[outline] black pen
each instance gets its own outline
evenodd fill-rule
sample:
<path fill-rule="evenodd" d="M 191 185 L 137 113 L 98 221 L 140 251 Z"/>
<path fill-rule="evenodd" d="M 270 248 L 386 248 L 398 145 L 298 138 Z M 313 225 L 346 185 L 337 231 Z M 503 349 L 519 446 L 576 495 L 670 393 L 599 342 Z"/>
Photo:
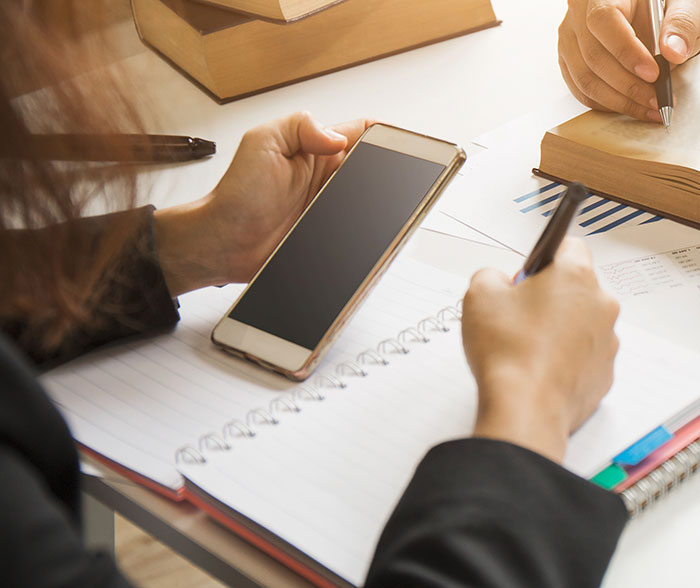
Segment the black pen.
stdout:
<path fill-rule="evenodd" d="M 513 283 L 517 284 L 529 276 L 536 274 L 552 262 L 557 251 L 568 230 L 571 221 L 575 215 L 581 202 L 587 197 L 586 187 L 579 183 L 572 183 L 567 189 L 547 225 L 521 269 L 513 279 Z"/>
<path fill-rule="evenodd" d="M 661 55 L 660 44 L 660 33 L 664 15 L 664 4 L 663 0 L 650 0 L 650 4 L 652 31 L 654 46 L 654 58 L 659 68 L 659 75 L 655 83 L 655 87 L 659 111 L 661 118 L 666 129 L 670 128 L 673 109 L 673 97 L 670 66 L 669 62 Z"/>
<path fill-rule="evenodd" d="M 150 162 L 174 162 L 198 159 L 214 154 L 216 150 L 216 143 L 204 139 L 172 135 L 114 134 L 31 134 L 31 147 L 26 154 L 43 159 L 61 161 Z M 4 156 L 6 157 L 21 157 L 21 152 Z"/>

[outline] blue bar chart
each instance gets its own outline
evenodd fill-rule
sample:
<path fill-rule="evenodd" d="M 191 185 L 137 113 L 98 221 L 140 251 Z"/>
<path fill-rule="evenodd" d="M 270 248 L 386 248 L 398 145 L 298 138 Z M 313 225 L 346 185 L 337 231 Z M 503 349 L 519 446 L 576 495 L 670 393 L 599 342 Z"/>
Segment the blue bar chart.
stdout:
<path fill-rule="evenodd" d="M 652 223 L 662 220 L 663 217 L 650 213 L 591 194 L 589 194 L 583 204 L 578 214 L 577 224 L 588 235 L 601 234 L 620 227 Z M 540 214 L 545 217 L 550 216 L 554 211 L 567 186 L 555 182 L 551 182 L 533 191 L 515 198 L 514 203 L 519 206 L 519 211 L 524 214 Z"/>

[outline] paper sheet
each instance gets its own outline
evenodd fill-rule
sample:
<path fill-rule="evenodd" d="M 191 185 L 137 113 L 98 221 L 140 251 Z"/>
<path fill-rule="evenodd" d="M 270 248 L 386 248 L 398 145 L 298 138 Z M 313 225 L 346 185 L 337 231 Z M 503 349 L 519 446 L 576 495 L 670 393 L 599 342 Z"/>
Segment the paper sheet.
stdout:
<path fill-rule="evenodd" d="M 531 174 L 539 159 L 539 145 L 543 135 L 548 129 L 581 111 L 582 107 L 571 98 L 557 101 L 546 108 L 515 120 L 475 140 L 488 148 L 475 168 L 466 171 L 455 179 L 441 199 L 439 205 L 441 211 L 507 247 L 526 256 L 541 233 L 563 194 L 565 187 Z M 658 223 L 673 226 L 670 222 L 655 215 L 591 195 L 584 202 L 570 230 L 571 235 L 581 237 L 602 234 L 612 234 L 625 227 Z"/>

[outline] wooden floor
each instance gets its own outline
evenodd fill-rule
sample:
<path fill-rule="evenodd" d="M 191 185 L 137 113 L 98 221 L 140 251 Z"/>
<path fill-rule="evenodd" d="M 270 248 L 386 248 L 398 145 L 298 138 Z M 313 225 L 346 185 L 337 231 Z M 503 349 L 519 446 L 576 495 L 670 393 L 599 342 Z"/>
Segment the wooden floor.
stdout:
<path fill-rule="evenodd" d="M 121 569 L 135 585 L 141 588 L 222 588 L 224 585 L 209 576 L 123 518 L 117 514 L 115 521 L 116 547 L 117 559 Z"/>

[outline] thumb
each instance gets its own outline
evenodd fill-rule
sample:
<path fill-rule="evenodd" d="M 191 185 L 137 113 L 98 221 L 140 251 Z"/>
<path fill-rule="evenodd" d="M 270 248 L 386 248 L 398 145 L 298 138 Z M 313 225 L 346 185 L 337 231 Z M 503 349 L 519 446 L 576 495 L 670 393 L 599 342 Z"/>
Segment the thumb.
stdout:
<path fill-rule="evenodd" d="M 666 10 L 660 35 L 661 40 L 660 45 L 662 54 L 670 63 L 677 64 L 683 63 L 690 57 L 696 53 L 700 34 L 700 3 L 696 0 L 667 0 L 666 5 Z"/>
<path fill-rule="evenodd" d="M 315 155 L 333 155 L 339 152 L 345 148 L 347 144 L 347 138 L 343 135 L 330 128 L 325 128 L 308 112 L 305 111 L 298 114 L 298 134 L 300 150 Z"/>
<path fill-rule="evenodd" d="M 347 144 L 347 137 L 329 128 L 324 128 L 308 111 L 302 111 L 274 121 L 268 125 L 268 131 L 274 139 L 281 153 L 286 157 L 291 158 L 301 151 L 314 155 L 333 155 L 343 150 Z"/>

